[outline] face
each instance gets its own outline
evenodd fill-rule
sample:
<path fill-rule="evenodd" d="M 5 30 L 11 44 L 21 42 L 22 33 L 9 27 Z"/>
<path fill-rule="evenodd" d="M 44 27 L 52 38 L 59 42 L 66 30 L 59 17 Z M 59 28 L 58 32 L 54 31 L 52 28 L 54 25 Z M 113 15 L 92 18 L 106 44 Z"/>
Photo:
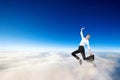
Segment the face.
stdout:
<path fill-rule="evenodd" d="M 87 34 L 86 39 L 90 40 L 88 39 L 90 39 L 90 34 Z"/>

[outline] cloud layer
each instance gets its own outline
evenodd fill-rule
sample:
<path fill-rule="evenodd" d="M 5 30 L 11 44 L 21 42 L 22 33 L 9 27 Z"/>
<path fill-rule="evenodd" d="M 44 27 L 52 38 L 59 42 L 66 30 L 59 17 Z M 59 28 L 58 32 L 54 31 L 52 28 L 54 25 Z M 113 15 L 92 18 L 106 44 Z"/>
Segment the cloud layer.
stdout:
<path fill-rule="evenodd" d="M 80 66 L 76 59 L 68 54 L 50 52 L 50 53 L 31 52 L 10 52 L 1 52 L 0 55 L 2 56 L 0 60 L 0 80 L 112 80 L 112 78 L 111 76 L 114 71 L 114 67 L 116 66 L 116 63 L 106 59 L 102 58 L 98 56 L 96 58 L 94 62 L 96 64 L 96 68 L 92 63 L 90 63 L 83 61 L 83 64 L 81 65 Z"/>

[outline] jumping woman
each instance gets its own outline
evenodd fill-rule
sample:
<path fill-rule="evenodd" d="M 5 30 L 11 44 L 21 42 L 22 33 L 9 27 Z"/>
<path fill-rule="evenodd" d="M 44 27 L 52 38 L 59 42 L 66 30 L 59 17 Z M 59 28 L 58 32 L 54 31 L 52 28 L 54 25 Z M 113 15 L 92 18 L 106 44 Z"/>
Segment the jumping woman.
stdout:
<path fill-rule="evenodd" d="M 91 34 L 87 34 L 87 36 L 85 38 L 83 35 L 83 29 L 84 29 L 86 28 L 81 28 L 80 32 L 81 38 L 81 39 L 78 49 L 71 53 L 72 55 L 73 56 L 78 60 L 81 65 L 82 63 L 82 59 L 81 61 L 80 57 L 79 57 L 75 54 L 81 53 L 83 59 L 86 60 L 89 58 L 87 56 L 86 58 L 85 52 L 85 48 L 84 48 L 87 44 L 88 51 L 89 49 L 90 56 L 93 55 L 91 51 L 89 43 L 90 35 Z"/>

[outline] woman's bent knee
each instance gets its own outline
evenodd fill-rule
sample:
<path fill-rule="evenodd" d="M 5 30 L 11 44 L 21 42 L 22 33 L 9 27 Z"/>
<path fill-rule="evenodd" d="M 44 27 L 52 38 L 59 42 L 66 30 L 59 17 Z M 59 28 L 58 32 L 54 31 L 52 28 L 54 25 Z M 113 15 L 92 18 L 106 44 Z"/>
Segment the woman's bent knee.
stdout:
<path fill-rule="evenodd" d="M 72 56 L 76 55 L 73 53 L 75 52 L 71 53 Z"/>

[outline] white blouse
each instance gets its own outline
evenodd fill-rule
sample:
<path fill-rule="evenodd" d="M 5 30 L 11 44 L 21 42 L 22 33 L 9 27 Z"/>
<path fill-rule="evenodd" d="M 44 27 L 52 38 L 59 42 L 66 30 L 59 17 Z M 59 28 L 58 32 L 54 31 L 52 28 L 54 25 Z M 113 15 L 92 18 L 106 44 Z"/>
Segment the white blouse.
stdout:
<path fill-rule="evenodd" d="M 82 40 L 81 40 L 79 45 L 82 46 L 88 45 L 87 46 L 90 51 L 90 49 L 89 40 L 84 37 L 83 34 L 82 30 L 81 29 L 80 33 Z"/>

